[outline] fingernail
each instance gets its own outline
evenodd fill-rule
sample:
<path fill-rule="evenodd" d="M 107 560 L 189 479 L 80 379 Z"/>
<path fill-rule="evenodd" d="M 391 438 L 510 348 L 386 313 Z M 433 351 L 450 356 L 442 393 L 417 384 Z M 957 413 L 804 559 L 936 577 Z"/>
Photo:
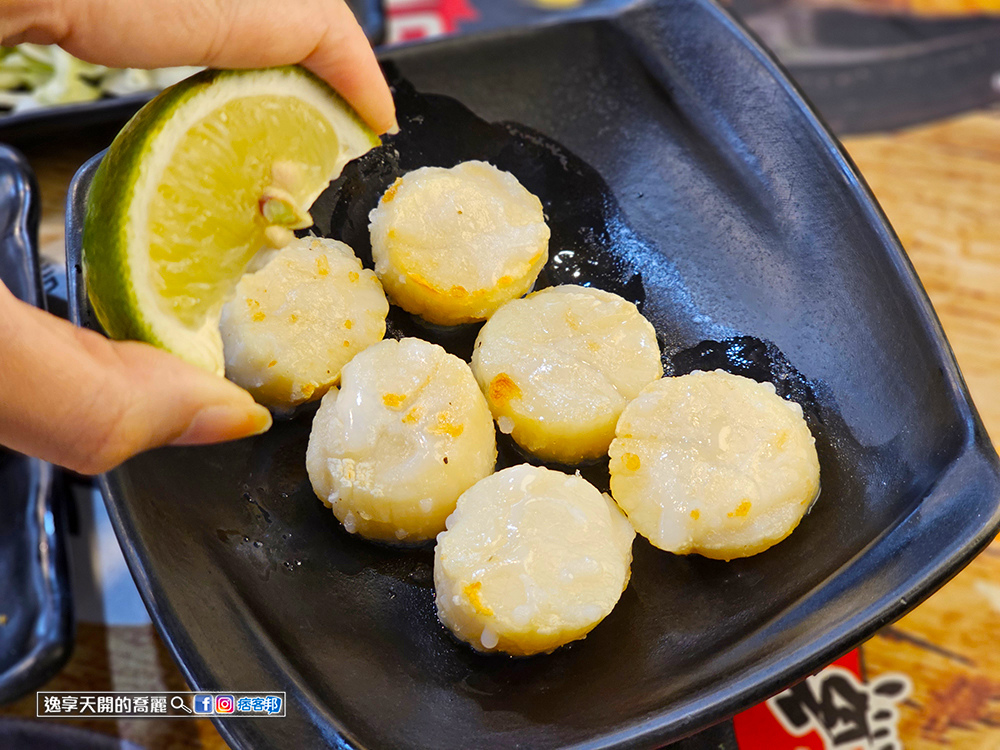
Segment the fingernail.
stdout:
<path fill-rule="evenodd" d="M 391 126 L 384 132 L 389 135 L 397 135 L 400 131 L 398 121 L 394 116 Z"/>
<path fill-rule="evenodd" d="M 263 407 L 255 404 L 250 407 L 220 405 L 207 407 L 197 412 L 183 433 L 170 444 L 175 446 L 208 444 L 222 442 L 260 434 L 268 430 L 272 424 L 271 413 Z"/>

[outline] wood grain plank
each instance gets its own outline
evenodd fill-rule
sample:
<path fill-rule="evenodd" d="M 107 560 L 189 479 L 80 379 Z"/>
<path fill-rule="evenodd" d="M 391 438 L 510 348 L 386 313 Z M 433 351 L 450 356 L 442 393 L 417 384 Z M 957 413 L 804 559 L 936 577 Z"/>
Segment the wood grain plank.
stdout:
<path fill-rule="evenodd" d="M 988 431 L 994 436 L 1000 435 L 1000 271 L 1000 113 L 985 111 L 904 132 L 848 139 L 845 144 L 897 232 L 934 304 Z M 872 675 L 893 671 L 909 674 L 915 686 L 911 700 L 901 708 L 900 738 L 906 750 L 995 750 L 1000 747 L 1000 650 L 996 646 L 1000 625 L 1000 546 L 996 543 L 934 596 L 864 647 L 865 661 Z"/>

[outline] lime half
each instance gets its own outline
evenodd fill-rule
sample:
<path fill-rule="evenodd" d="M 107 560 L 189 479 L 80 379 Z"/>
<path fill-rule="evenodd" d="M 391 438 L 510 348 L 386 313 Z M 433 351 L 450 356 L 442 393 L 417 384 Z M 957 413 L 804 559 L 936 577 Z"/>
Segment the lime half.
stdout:
<path fill-rule="evenodd" d="M 83 236 L 84 271 L 93 309 L 110 337 L 145 341 L 170 351 L 199 366 L 223 374 L 224 362 L 218 322 L 222 305 L 255 254 L 265 246 L 281 246 L 292 238 L 292 230 L 311 225 L 308 208 L 348 162 L 380 144 L 377 136 L 328 85 L 300 67 L 285 67 L 246 71 L 204 71 L 164 91 L 141 110 L 118 135 L 98 169 L 90 189 Z"/>

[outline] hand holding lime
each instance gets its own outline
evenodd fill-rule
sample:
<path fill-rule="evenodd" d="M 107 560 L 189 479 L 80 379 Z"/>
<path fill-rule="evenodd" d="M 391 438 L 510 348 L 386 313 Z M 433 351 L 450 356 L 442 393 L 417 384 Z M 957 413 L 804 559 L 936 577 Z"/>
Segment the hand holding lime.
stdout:
<path fill-rule="evenodd" d="M 91 302 L 100 322 L 112 338 L 141 340 L 163 348 L 205 369 L 222 374 L 224 367 L 219 325 L 220 309 L 253 256 L 265 245 L 280 245 L 290 239 L 292 230 L 312 223 L 307 211 L 317 196 L 342 170 L 345 164 L 380 143 L 378 137 L 330 87 L 300 67 L 282 67 L 247 71 L 204 71 L 170 88 L 146 105 L 119 134 L 102 162 L 90 190 L 83 239 L 84 271 Z"/>

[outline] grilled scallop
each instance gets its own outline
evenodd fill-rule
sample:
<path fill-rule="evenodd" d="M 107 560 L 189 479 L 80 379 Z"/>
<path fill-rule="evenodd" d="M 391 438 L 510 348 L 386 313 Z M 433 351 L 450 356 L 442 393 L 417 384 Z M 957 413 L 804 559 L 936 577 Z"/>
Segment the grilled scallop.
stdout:
<path fill-rule="evenodd" d="M 815 443 L 798 404 L 780 398 L 771 383 L 760 383 L 718 370 L 662 379 L 647 387 L 622 413 L 610 451 L 611 490 L 637 531 L 659 548 L 679 554 L 698 553 L 707 557 L 726 560 L 756 554 L 783 540 L 795 529 L 819 492 L 819 466 Z"/>
<path fill-rule="evenodd" d="M 575 464 L 605 456 L 615 433 L 615 426 L 623 409 L 643 388 L 663 375 L 655 330 L 632 303 L 612 293 L 592 288 L 569 285 L 548 288 L 502 306 L 482 328 L 473 353 L 472 368 L 502 432 L 509 433 L 524 450 L 544 460 Z"/>
<path fill-rule="evenodd" d="M 221 324 L 227 377 L 247 390 L 261 403 L 281 411 L 308 401 L 318 399 L 339 380 L 341 368 L 357 353 L 383 339 L 388 303 L 375 274 L 362 266 L 349 246 L 331 239 L 299 238 L 273 255 L 260 270 L 244 275 L 237 284 L 235 294 L 222 309 Z"/>
<path fill-rule="evenodd" d="M 540 467 L 520 464 L 487 477 L 462 494 L 443 534 L 439 535 L 435 553 L 434 576 L 438 617 L 456 636 L 481 651 L 501 651 L 518 656 L 551 651 L 584 636 L 612 611 L 629 579 L 634 530 L 616 505 L 583 478 Z"/>
<path fill-rule="evenodd" d="M 468 161 L 449 169 L 430 167 L 418 169 L 395 181 L 369 216 L 375 269 L 393 303 L 433 324 L 450 326 L 487 319 L 501 305 L 528 292 L 548 258 L 549 229 L 545 223 L 541 202 L 520 184 L 514 176 L 482 161 Z"/>
<path fill-rule="evenodd" d="M 385 340 L 361 353 L 343 368 L 341 387 L 326 394 L 314 419 L 306 456 L 308 473 L 315 492 L 348 531 L 375 540 L 408 544 L 429 540 L 443 530 L 460 494 L 493 471 L 496 459 L 495 433 L 488 408 L 466 363 L 436 345 L 414 338 Z"/>

